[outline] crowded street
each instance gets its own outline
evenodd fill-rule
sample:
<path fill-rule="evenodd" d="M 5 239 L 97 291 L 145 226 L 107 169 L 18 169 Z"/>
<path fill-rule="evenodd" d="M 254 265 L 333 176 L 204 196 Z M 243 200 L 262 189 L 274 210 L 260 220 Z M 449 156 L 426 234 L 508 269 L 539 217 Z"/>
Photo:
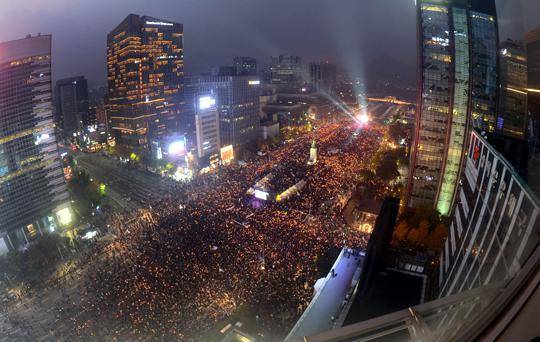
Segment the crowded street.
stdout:
<path fill-rule="evenodd" d="M 58 329 L 64 331 L 50 331 L 50 336 L 69 336 L 75 340 L 142 339 L 187 340 L 199 337 L 240 310 L 249 312 L 258 318 L 256 328 L 260 335 L 269 332 L 282 338 L 311 300 L 314 282 L 329 271 L 322 266 L 334 261 L 328 259 L 328 252 L 347 246 L 358 249 L 365 248 L 369 236 L 347 227 L 342 215 L 342 197 L 356 185 L 359 171 L 367 166 L 377 150 L 383 131 L 378 127 L 360 128 L 354 122 L 326 124 L 303 136 L 276 149 L 268 151 L 245 164 L 223 167 L 219 172 L 202 175 L 176 190 L 176 195 L 155 201 L 149 206 L 127 214 L 115 214 L 110 221 L 109 241 L 96 243 L 85 257 L 87 261 L 72 280 L 66 279 L 64 286 L 78 291 L 63 291 L 62 310 L 57 311 Z M 269 173 L 273 173 L 272 188 L 286 189 L 302 178 L 307 185 L 297 194 L 283 201 L 271 199 L 265 201 L 246 194 L 250 186 Z M 311 141 L 316 141 L 318 148 L 318 163 L 307 165 Z"/>

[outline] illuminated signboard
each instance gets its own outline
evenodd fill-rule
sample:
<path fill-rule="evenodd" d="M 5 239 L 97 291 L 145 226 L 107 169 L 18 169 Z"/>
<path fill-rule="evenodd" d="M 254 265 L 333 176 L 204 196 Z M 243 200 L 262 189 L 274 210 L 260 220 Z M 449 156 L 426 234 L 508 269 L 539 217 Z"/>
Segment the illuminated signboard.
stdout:
<path fill-rule="evenodd" d="M 46 133 L 44 133 L 38 136 L 37 137 L 35 143 L 35 145 L 38 145 L 45 140 L 49 139 L 50 137 L 50 135 Z"/>
<path fill-rule="evenodd" d="M 234 154 L 233 145 L 227 145 L 229 146 L 222 147 L 220 150 L 220 156 L 223 163 L 228 163 L 234 159 Z"/>
<path fill-rule="evenodd" d="M 65 226 L 69 225 L 72 221 L 73 219 L 71 211 L 69 207 L 64 207 L 64 208 L 58 211 L 57 212 L 56 214 L 60 225 Z"/>
<path fill-rule="evenodd" d="M 251 85 L 260 85 L 260 80 L 252 80 L 248 81 L 248 84 Z"/>
<path fill-rule="evenodd" d="M 157 21 L 146 21 L 146 24 L 149 25 L 167 26 L 174 26 L 174 24 L 165 22 Z"/>
<path fill-rule="evenodd" d="M 269 194 L 266 192 L 260 190 L 256 190 L 255 189 L 254 194 L 255 197 L 266 201 L 268 198 Z"/>
<path fill-rule="evenodd" d="M 199 98 L 199 109 L 203 110 L 208 109 L 216 105 L 216 99 L 209 96 L 203 96 Z"/>
<path fill-rule="evenodd" d="M 168 148 L 168 151 L 169 155 L 180 155 L 185 153 L 186 151 L 186 147 L 185 140 L 178 140 L 180 141 L 175 141 L 170 144 Z"/>

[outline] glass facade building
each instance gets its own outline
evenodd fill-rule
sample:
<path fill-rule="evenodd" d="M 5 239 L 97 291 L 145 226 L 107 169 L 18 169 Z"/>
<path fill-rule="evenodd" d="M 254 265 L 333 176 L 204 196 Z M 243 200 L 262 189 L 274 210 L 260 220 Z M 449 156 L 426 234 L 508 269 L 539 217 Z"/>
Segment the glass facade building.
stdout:
<path fill-rule="evenodd" d="M 51 35 L 44 35 L 0 43 L 0 120 L 0 253 L 8 249 L 14 249 L 47 232 L 54 231 L 58 226 L 69 224 L 71 219 L 69 204 L 69 197 L 62 169 L 54 130 L 51 75 Z"/>
<path fill-rule="evenodd" d="M 183 38 L 183 25 L 150 17 L 131 14 L 107 36 L 107 54 L 108 88 L 107 104 L 109 127 L 119 146 L 129 151 L 148 150 L 151 140 L 177 132 L 179 124 L 179 113 L 182 107 L 182 99 L 181 95 L 184 71 Z"/>
<path fill-rule="evenodd" d="M 525 45 L 527 56 L 527 81 L 528 109 L 530 114 L 529 131 L 529 140 L 531 147 L 531 166 L 530 170 L 531 174 L 529 180 L 533 188 L 540 193 L 540 27 L 530 31 L 525 34 Z"/>
<path fill-rule="evenodd" d="M 471 57 L 471 116 L 474 128 L 491 133 L 495 131 L 497 112 L 497 88 L 499 83 L 498 76 L 498 36 L 495 7 L 494 1 L 478 1 L 471 1 L 479 3 L 479 8 L 473 7 L 470 11 L 469 18 L 470 22 L 471 42 L 471 48 L 472 52 Z M 487 5 L 491 2 L 492 6 Z"/>
<path fill-rule="evenodd" d="M 496 125 L 496 132 L 503 135 L 525 140 L 527 136 L 527 70 L 527 62 L 525 50 L 522 43 L 509 40 L 501 42 L 499 58 L 501 86 L 500 90 L 498 115 Z"/>
<path fill-rule="evenodd" d="M 497 30 L 494 1 L 481 2 L 461 0 L 449 1 L 434 1 L 424 0 L 418 2 L 418 32 L 419 94 L 416 125 L 412 150 L 412 168 L 409 180 L 407 202 L 409 207 L 432 206 L 444 215 L 448 215 L 454 202 L 460 171 L 463 166 L 463 158 L 468 133 L 472 126 L 478 129 L 494 129 L 497 87 Z"/>

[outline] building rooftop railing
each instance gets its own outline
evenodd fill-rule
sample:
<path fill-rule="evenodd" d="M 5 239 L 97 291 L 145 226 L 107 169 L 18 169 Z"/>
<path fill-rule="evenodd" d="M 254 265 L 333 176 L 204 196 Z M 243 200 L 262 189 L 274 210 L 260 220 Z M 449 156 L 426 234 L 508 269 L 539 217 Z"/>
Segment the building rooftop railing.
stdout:
<path fill-rule="evenodd" d="M 534 252 L 520 271 L 513 278 L 503 281 L 482 286 L 471 290 L 435 300 L 403 310 L 340 328 L 304 337 L 303 340 L 308 342 L 331 341 L 366 341 L 377 340 L 408 341 L 412 340 L 429 341 L 472 341 L 488 335 L 490 341 L 504 332 L 512 323 L 515 316 L 520 314 L 520 307 L 526 304 L 528 297 L 516 300 L 521 294 L 530 292 L 538 287 L 540 279 L 540 248 L 538 245 Z"/>

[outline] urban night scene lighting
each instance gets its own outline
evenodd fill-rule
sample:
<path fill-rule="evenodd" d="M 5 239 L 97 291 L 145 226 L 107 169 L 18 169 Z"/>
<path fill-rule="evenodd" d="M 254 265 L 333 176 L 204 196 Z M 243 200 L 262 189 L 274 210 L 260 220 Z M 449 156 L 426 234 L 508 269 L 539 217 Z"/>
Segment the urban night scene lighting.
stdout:
<path fill-rule="evenodd" d="M 539 338 L 540 292 L 540 5 L 537 0 L 273 0 L 230 0 L 4 1 L 0 1 L 0 341 L 259 341 L 531 341 Z"/>

